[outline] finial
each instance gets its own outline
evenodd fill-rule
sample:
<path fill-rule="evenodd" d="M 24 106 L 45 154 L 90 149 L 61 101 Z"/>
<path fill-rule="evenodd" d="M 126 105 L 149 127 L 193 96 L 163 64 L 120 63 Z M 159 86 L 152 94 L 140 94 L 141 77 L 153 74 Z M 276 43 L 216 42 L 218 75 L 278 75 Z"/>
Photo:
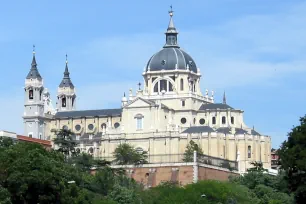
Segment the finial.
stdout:
<path fill-rule="evenodd" d="M 68 56 L 66 52 L 66 64 L 68 64 Z"/>
<path fill-rule="evenodd" d="M 35 55 L 35 45 L 33 43 L 33 55 Z"/>
<path fill-rule="evenodd" d="M 223 100 L 223 104 L 226 104 L 226 97 L 225 92 L 224 90 Z"/>
<path fill-rule="evenodd" d="M 141 85 L 140 81 L 137 85 L 139 86 L 139 90 L 141 90 Z"/>
<path fill-rule="evenodd" d="M 168 10 L 170 17 L 172 17 L 174 12 L 172 8 L 172 5 L 170 5 L 170 10 L 169 12 Z"/>

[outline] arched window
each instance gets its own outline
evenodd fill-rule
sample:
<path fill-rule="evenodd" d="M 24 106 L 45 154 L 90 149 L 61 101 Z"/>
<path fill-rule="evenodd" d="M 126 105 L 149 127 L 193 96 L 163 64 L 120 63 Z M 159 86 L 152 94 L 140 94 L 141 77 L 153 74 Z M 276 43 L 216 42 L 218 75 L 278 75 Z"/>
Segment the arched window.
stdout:
<path fill-rule="evenodd" d="M 160 80 L 156 83 L 155 83 L 153 91 L 154 92 L 156 93 L 164 91 L 167 92 L 172 92 L 173 90 L 173 86 L 171 82 L 165 79 L 161 79 L 163 80 Z"/>
<path fill-rule="evenodd" d="M 29 99 L 33 99 L 34 98 L 33 94 L 33 90 L 31 90 L 33 89 L 29 90 Z"/>
<path fill-rule="evenodd" d="M 183 91 L 184 89 L 184 80 L 182 78 L 180 81 L 180 90 Z"/>
<path fill-rule="evenodd" d="M 214 117 L 212 117 L 212 124 L 216 124 L 216 118 Z"/>
<path fill-rule="evenodd" d="M 102 126 L 101 127 L 102 129 L 106 129 L 106 124 L 104 123 L 100 125 Z"/>
<path fill-rule="evenodd" d="M 234 124 L 235 120 L 234 122 L 234 117 L 232 115 L 231 120 L 231 124 Z"/>
<path fill-rule="evenodd" d="M 226 124 L 226 117 L 224 115 L 222 118 L 222 124 Z"/>
<path fill-rule="evenodd" d="M 66 107 L 66 97 L 65 97 L 63 98 L 62 99 L 62 107 Z"/>
<path fill-rule="evenodd" d="M 248 146 L 248 158 L 251 158 L 251 146 Z"/>

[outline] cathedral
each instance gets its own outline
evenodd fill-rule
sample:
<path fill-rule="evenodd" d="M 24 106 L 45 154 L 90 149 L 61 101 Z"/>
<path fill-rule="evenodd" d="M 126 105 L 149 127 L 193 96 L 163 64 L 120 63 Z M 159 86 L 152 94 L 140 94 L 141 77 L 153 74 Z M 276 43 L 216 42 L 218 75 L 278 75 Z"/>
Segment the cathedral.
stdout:
<path fill-rule="evenodd" d="M 143 87 L 134 92 L 131 88 L 128 94 L 123 96 L 121 100 L 121 107 L 113 109 L 85 110 L 76 110 L 76 90 L 70 77 L 67 58 L 63 78 L 58 87 L 56 105 L 54 109 L 48 90 L 44 86 L 43 79 L 38 70 L 34 51 L 31 67 L 25 81 L 25 99 L 23 119 L 24 123 L 24 134 L 29 137 L 47 140 L 54 140 L 53 129 L 68 129 L 74 132 L 74 138 L 78 144 L 77 151 L 90 153 L 95 157 L 111 159 L 117 145 L 125 142 L 133 145 L 137 151 L 147 151 L 150 158 L 157 159 L 162 155 L 179 155 L 183 154 L 188 143 L 192 140 L 202 148 L 204 155 L 240 162 L 239 172 L 243 172 L 251 166 L 251 162 L 256 161 L 262 162 L 265 168 L 271 168 L 271 137 L 264 135 L 249 127 L 244 122 L 244 111 L 234 108 L 227 103 L 225 93 L 221 103 L 215 102 L 213 91 L 205 90 L 203 95 L 200 86 L 201 72 L 193 58 L 181 48 L 178 42 L 178 33 L 173 21 L 173 12 L 169 11 L 170 21 L 165 34 L 165 43 L 161 50 L 156 53 L 148 60 L 142 74 L 143 78 Z"/>

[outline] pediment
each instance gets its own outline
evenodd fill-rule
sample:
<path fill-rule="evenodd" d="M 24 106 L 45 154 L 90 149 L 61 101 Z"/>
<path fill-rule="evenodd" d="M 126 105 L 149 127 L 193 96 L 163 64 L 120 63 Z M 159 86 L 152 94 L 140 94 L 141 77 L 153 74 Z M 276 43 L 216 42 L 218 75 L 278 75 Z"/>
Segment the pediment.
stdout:
<path fill-rule="evenodd" d="M 137 97 L 137 98 L 130 102 L 126 105 L 125 104 L 124 108 L 128 108 L 149 107 L 157 105 L 153 102 L 149 101 L 145 99 L 143 99 L 139 97 Z"/>

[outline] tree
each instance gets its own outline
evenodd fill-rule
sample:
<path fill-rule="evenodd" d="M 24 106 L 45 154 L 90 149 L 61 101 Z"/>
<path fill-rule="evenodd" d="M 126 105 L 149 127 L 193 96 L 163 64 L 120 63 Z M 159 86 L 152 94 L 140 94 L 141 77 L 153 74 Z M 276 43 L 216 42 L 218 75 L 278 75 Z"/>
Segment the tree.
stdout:
<path fill-rule="evenodd" d="M 288 135 L 288 139 L 282 143 L 281 147 L 278 152 L 280 158 L 281 168 L 286 172 L 286 178 L 288 182 L 288 187 L 290 191 L 295 193 L 295 198 L 297 203 L 304 203 L 306 199 L 306 116 L 300 118 L 300 124 L 292 129 Z"/>
<path fill-rule="evenodd" d="M 64 158 L 63 155 L 55 151 L 48 151 L 38 144 L 20 142 L 3 150 L 0 155 L 0 185 L 8 191 L 11 199 L 12 203 L 59 203 L 74 203 L 82 191 L 82 190 L 79 186 L 82 177 L 78 171 L 72 166 L 64 162 Z M 69 184 L 69 181 L 75 181 L 76 185 Z M 6 191 L 1 190 L 1 194 Z"/>
<path fill-rule="evenodd" d="M 254 161 L 250 163 L 255 167 L 253 167 L 248 169 L 247 171 L 250 172 L 267 172 L 268 170 L 263 168 L 263 163 L 261 162 Z"/>
<path fill-rule="evenodd" d="M 52 130 L 52 132 L 54 132 L 56 136 L 57 137 L 53 140 L 55 145 L 57 146 L 57 151 L 58 151 L 64 154 L 66 159 L 67 159 L 71 156 L 75 156 L 76 154 L 75 148 L 77 144 L 76 141 L 74 141 L 72 137 L 75 134 L 71 131 L 66 129 L 61 129 L 59 130 Z"/>
<path fill-rule="evenodd" d="M 0 137 L 0 148 L 7 148 L 14 144 L 14 142 L 11 138 L 5 137 Z"/>
<path fill-rule="evenodd" d="M 118 145 L 113 154 L 115 158 L 114 162 L 117 164 L 122 165 L 133 164 L 137 164 L 135 165 L 141 164 L 148 163 L 147 160 L 148 156 L 146 151 L 141 152 L 137 152 L 135 148 L 132 146 L 126 143 L 125 143 Z"/>
<path fill-rule="evenodd" d="M 183 159 L 184 162 L 193 162 L 194 151 L 198 152 L 196 153 L 199 154 L 203 154 L 203 152 L 201 148 L 201 147 L 198 146 L 198 144 L 196 144 L 192 139 L 187 146 L 186 147 L 186 148 Z"/>

